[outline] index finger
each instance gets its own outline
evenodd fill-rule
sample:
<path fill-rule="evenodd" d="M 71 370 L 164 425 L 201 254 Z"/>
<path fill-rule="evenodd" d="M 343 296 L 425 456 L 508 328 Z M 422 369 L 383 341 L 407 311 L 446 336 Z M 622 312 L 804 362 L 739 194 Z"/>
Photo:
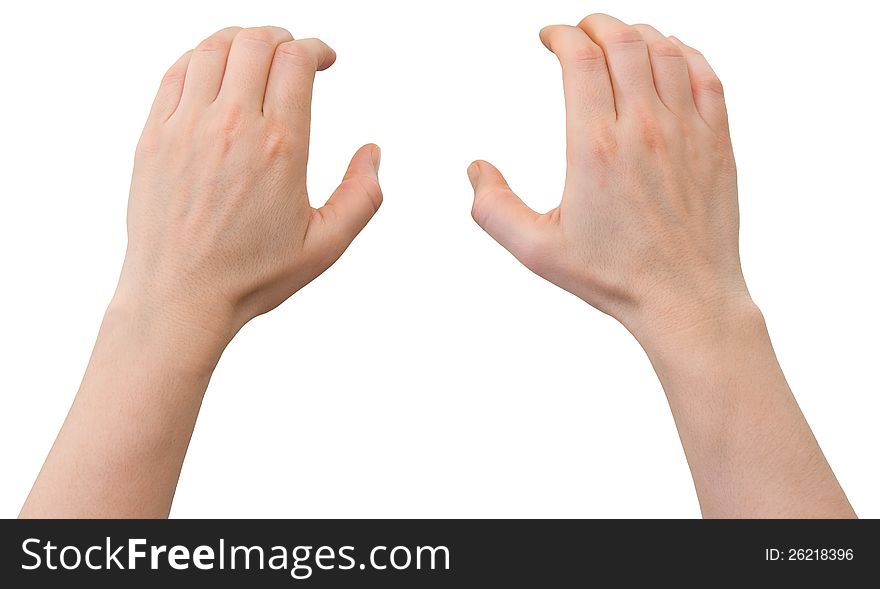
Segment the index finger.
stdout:
<path fill-rule="evenodd" d="M 603 50 L 581 28 L 564 25 L 554 25 L 541 30 L 541 40 L 548 49 L 556 55 L 561 65 L 566 112 L 567 142 L 569 153 L 582 161 L 596 133 L 606 128 L 617 119 L 612 85 Z"/>
<path fill-rule="evenodd" d="M 278 119 L 285 122 L 296 137 L 296 144 L 303 142 L 308 146 L 312 92 L 315 73 L 331 66 L 336 58 L 335 52 L 319 39 L 302 39 L 279 44 L 275 52 L 268 78 L 263 107 L 264 116 Z"/>

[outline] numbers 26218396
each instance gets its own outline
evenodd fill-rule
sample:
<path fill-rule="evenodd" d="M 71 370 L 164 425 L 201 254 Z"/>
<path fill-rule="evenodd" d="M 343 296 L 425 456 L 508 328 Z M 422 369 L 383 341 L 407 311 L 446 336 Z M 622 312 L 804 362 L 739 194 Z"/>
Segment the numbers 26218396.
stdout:
<path fill-rule="evenodd" d="M 796 561 L 850 561 L 854 559 L 854 554 L 853 549 L 835 548 L 793 548 L 783 549 L 769 548 L 765 550 L 765 559 L 771 561 L 791 560 Z"/>

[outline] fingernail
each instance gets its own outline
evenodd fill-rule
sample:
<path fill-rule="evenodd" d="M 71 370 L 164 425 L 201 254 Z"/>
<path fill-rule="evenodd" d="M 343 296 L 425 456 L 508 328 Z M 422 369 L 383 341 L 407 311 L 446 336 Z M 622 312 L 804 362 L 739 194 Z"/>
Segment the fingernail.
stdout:
<path fill-rule="evenodd" d="M 468 176 L 473 188 L 476 189 L 480 174 L 479 165 L 475 162 L 468 167 L 467 172 Z"/>
<path fill-rule="evenodd" d="M 381 148 L 377 145 L 372 148 L 371 155 L 372 164 L 376 173 L 378 173 L 380 165 L 381 159 Z"/>

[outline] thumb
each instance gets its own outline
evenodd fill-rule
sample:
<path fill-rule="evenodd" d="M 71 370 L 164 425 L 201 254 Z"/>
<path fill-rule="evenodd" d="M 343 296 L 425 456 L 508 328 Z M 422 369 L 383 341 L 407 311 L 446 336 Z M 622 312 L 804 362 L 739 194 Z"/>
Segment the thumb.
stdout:
<path fill-rule="evenodd" d="M 513 192 L 500 172 L 490 163 L 478 160 L 472 163 L 468 169 L 468 176 L 474 189 L 473 218 L 488 234 L 528 267 L 533 267 L 533 253 L 545 241 L 547 226 L 540 221 L 545 217 L 529 207 Z"/>
<path fill-rule="evenodd" d="M 369 144 L 360 148 L 354 155 L 341 183 L 322 207 L 313 210 L 306 236 L 305 249 L 325 260 L 328 265 L 337 259 L 365 226 L 380 207 L 383 197 L 378 178 L 378 172 L 381 155 L 380 148 L 374 144 Z"/>

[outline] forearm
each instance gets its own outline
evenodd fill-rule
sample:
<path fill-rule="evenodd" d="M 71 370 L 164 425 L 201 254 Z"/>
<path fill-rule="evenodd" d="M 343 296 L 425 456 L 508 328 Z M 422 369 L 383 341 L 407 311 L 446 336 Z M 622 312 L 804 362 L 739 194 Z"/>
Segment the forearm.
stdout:
<path fill-rule="evenodd" d="M 107 311 L 86 373 L 67 418 L 21 512 L 21 517 L 164 517 L 168 515 L 183 460 L 209 378 L 225 344 L 224 338 L 204 329 L 152 313 L 141 307 L 114 302 Z"/>
<path fill-rule="evenodd" d="M 784 377 L 773 350 L 764 319 L 757 307 L 749 303 L 727 311 L 715 320 L 706 319 L 685 330 L 639 335 L 666 392 L 694 480 L 704 517 L 809 517 L 832 518 L 851 517 L 855 515 L 800 410 Z"/>
<path fill-rule="evenodd" d="M 128 245 L 116 295 L 106 315 L 86 375 L 67 418 L 21 513 L 22 517 L 167 517 L 182 464 L 209 378 L 227 342 L 253 317 L 271 311 L 328 268 L 345 250 L 383 201 L 378 181 L 379 147 L 369 143 L 356 152 L 340 185 L 319 210 L 310 206 L 306 184 L 312 90 L 315 73 L 333 65 L 336 52 L 318 39 L 294 40 L 290 32 L 278 27 L 228 28 L 218 31 L 172 64 L 159 88 L 136 151 L 128 209 Z"/>

